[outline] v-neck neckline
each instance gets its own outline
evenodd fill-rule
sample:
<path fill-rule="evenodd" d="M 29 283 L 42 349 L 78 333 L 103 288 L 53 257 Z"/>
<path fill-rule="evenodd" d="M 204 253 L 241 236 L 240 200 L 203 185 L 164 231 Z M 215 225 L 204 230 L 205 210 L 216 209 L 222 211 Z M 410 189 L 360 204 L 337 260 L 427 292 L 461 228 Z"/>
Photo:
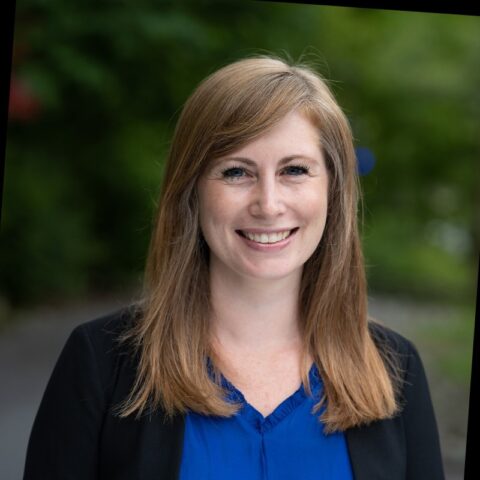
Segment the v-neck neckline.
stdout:
<path fill-rule="evenodd" d="M 279 404 L 275 408 L 271 413 L 265 416 L 260 412 L 246 400 L 242 392 L 237 388 L 222 374 L 221 377 L 221 385 L 226 389 L 226 400 L 232 403 L 238 403 L 242 406 L 236 415 L 245 420 L 257 430 L 261 434 L 272 429 L 277 425 L 309 397 L 306 394 L 303 384 L 293 393 Z M 317 366 L 313 363 L 309 371 L 309 380 L 313 398 L 318 397 L 322 384 Z"/>

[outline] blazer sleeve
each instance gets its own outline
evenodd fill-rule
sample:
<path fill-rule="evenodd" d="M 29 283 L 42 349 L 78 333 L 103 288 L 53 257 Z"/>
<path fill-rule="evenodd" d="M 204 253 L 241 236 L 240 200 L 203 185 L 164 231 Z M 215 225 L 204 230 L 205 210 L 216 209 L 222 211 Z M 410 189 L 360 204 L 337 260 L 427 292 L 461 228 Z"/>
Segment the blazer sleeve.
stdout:
<path fill-rule="evenodd" d="M 42 479 L 59 480 L 94 480 L 98 478 L 98 463 L 99 439 L 106 403 L 98 357 L 95 351 L 94 343 L 85 325 L 80 325 L 70 335 L 58 359 L 48 383 L 33 425 L 27 450 L 24 474 L 24 480 L 38 480 Z"/>
<path fill-rule="evenodd" d="M 444 475 L 438 430 L 431 399 L 427 380 L 423 366 L 417 350 L 412 343 L 408 341 L 409 351 L 403 392 L 405 404 L 402 416 L 406 440 L 407 464 L 406 462 L 407 479 L 428 478 L 432 480 L 444 480 Z"/>

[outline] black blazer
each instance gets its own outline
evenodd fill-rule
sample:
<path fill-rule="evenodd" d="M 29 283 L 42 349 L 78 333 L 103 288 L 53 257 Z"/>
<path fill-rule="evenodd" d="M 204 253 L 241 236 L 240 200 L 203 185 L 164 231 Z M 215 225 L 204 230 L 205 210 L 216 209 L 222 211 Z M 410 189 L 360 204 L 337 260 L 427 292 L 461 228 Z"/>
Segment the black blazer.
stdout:
<path fill-rule="evenodd" d="M 116 335 L 132 321 L 135 315 L 127 309 L 75 327 L 62 351 L 49 381 L 33 425 L 27 452 L 24 480 L 128 480 L 157 480 L 178 478 L 183 443 L 184 417 L 178 414 L 171 423 L 166 421 L 161 411 L 136 419 L 132 416 L 122 419 L 114 415 L 112 408 L 124 399 L 130 391 L 135 374 L 136 358 L 115 340 Z M 393 331 L 372 323 L 370 329 L 378 345 L 387 345 L 399 355 L 406 380 L 401 393 L 404 406 L 400 414 L 391 420 L 378 421 L 364 427 L 348 429 L 345 433 L 355 480 L 440 480 L 444 478 L 437 428 L 426 378 L 420 358 L 413 344 Z"/>

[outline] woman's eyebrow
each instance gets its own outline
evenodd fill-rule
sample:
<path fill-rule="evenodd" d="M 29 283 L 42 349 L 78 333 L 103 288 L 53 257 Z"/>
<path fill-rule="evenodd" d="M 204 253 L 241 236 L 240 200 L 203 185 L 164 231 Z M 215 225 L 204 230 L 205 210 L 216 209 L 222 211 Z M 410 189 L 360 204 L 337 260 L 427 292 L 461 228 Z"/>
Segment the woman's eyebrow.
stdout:
<path fill-rule="evenodd" d="M 215 165 L 218 165 L 224 162 L 229 161 L 234 161 L 238 162 L 243 163 L 249 166 L 254 167 L 257 165 L 255 161 L 245 157 L 239 157 L 233 156 L 235 157 L 226 157 L 219 159 L 215 162 Z M 318 159 L 302 154 L 293 154 L 282 158 L 279 162 L 279 165 L 282 166 L 288 163 L 293 160 L 300 159 L 309 160 L 314 162 L 318 162 Z"/>

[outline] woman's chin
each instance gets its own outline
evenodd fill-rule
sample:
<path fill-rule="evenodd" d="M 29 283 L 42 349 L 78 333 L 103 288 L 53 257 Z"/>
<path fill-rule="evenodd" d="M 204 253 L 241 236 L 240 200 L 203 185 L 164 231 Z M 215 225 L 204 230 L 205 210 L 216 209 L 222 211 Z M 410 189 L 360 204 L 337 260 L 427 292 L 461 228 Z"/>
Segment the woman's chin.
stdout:
<path fill-rule="evenodd" d="M 249 281 L 262 282 L 262 281 L 269 282 L 279 281 L 289 279 L 289 278 L 297 280 L 301 275 L 301 271 L 302 267 L 294 268 L 258 268 L 253 269 L 244 269 L 242 273 L 244 277 L 248 279 Z"/>
<path fill-rule="evenodd" d="M 243 258 L 240 256 L 235 259 L 221 259 L 213 254 L 210 259 L 210 273 L 220 281 L 229 283 L 246 281 L 251 283 L 272 282 L 290 279 L 297 281 L 301 278 L 301 274 L 303 267 L 303 263 L 297 262 L 282 261 L 279 259 L 259 259 L 253 260 L 249 258 Z"/>

